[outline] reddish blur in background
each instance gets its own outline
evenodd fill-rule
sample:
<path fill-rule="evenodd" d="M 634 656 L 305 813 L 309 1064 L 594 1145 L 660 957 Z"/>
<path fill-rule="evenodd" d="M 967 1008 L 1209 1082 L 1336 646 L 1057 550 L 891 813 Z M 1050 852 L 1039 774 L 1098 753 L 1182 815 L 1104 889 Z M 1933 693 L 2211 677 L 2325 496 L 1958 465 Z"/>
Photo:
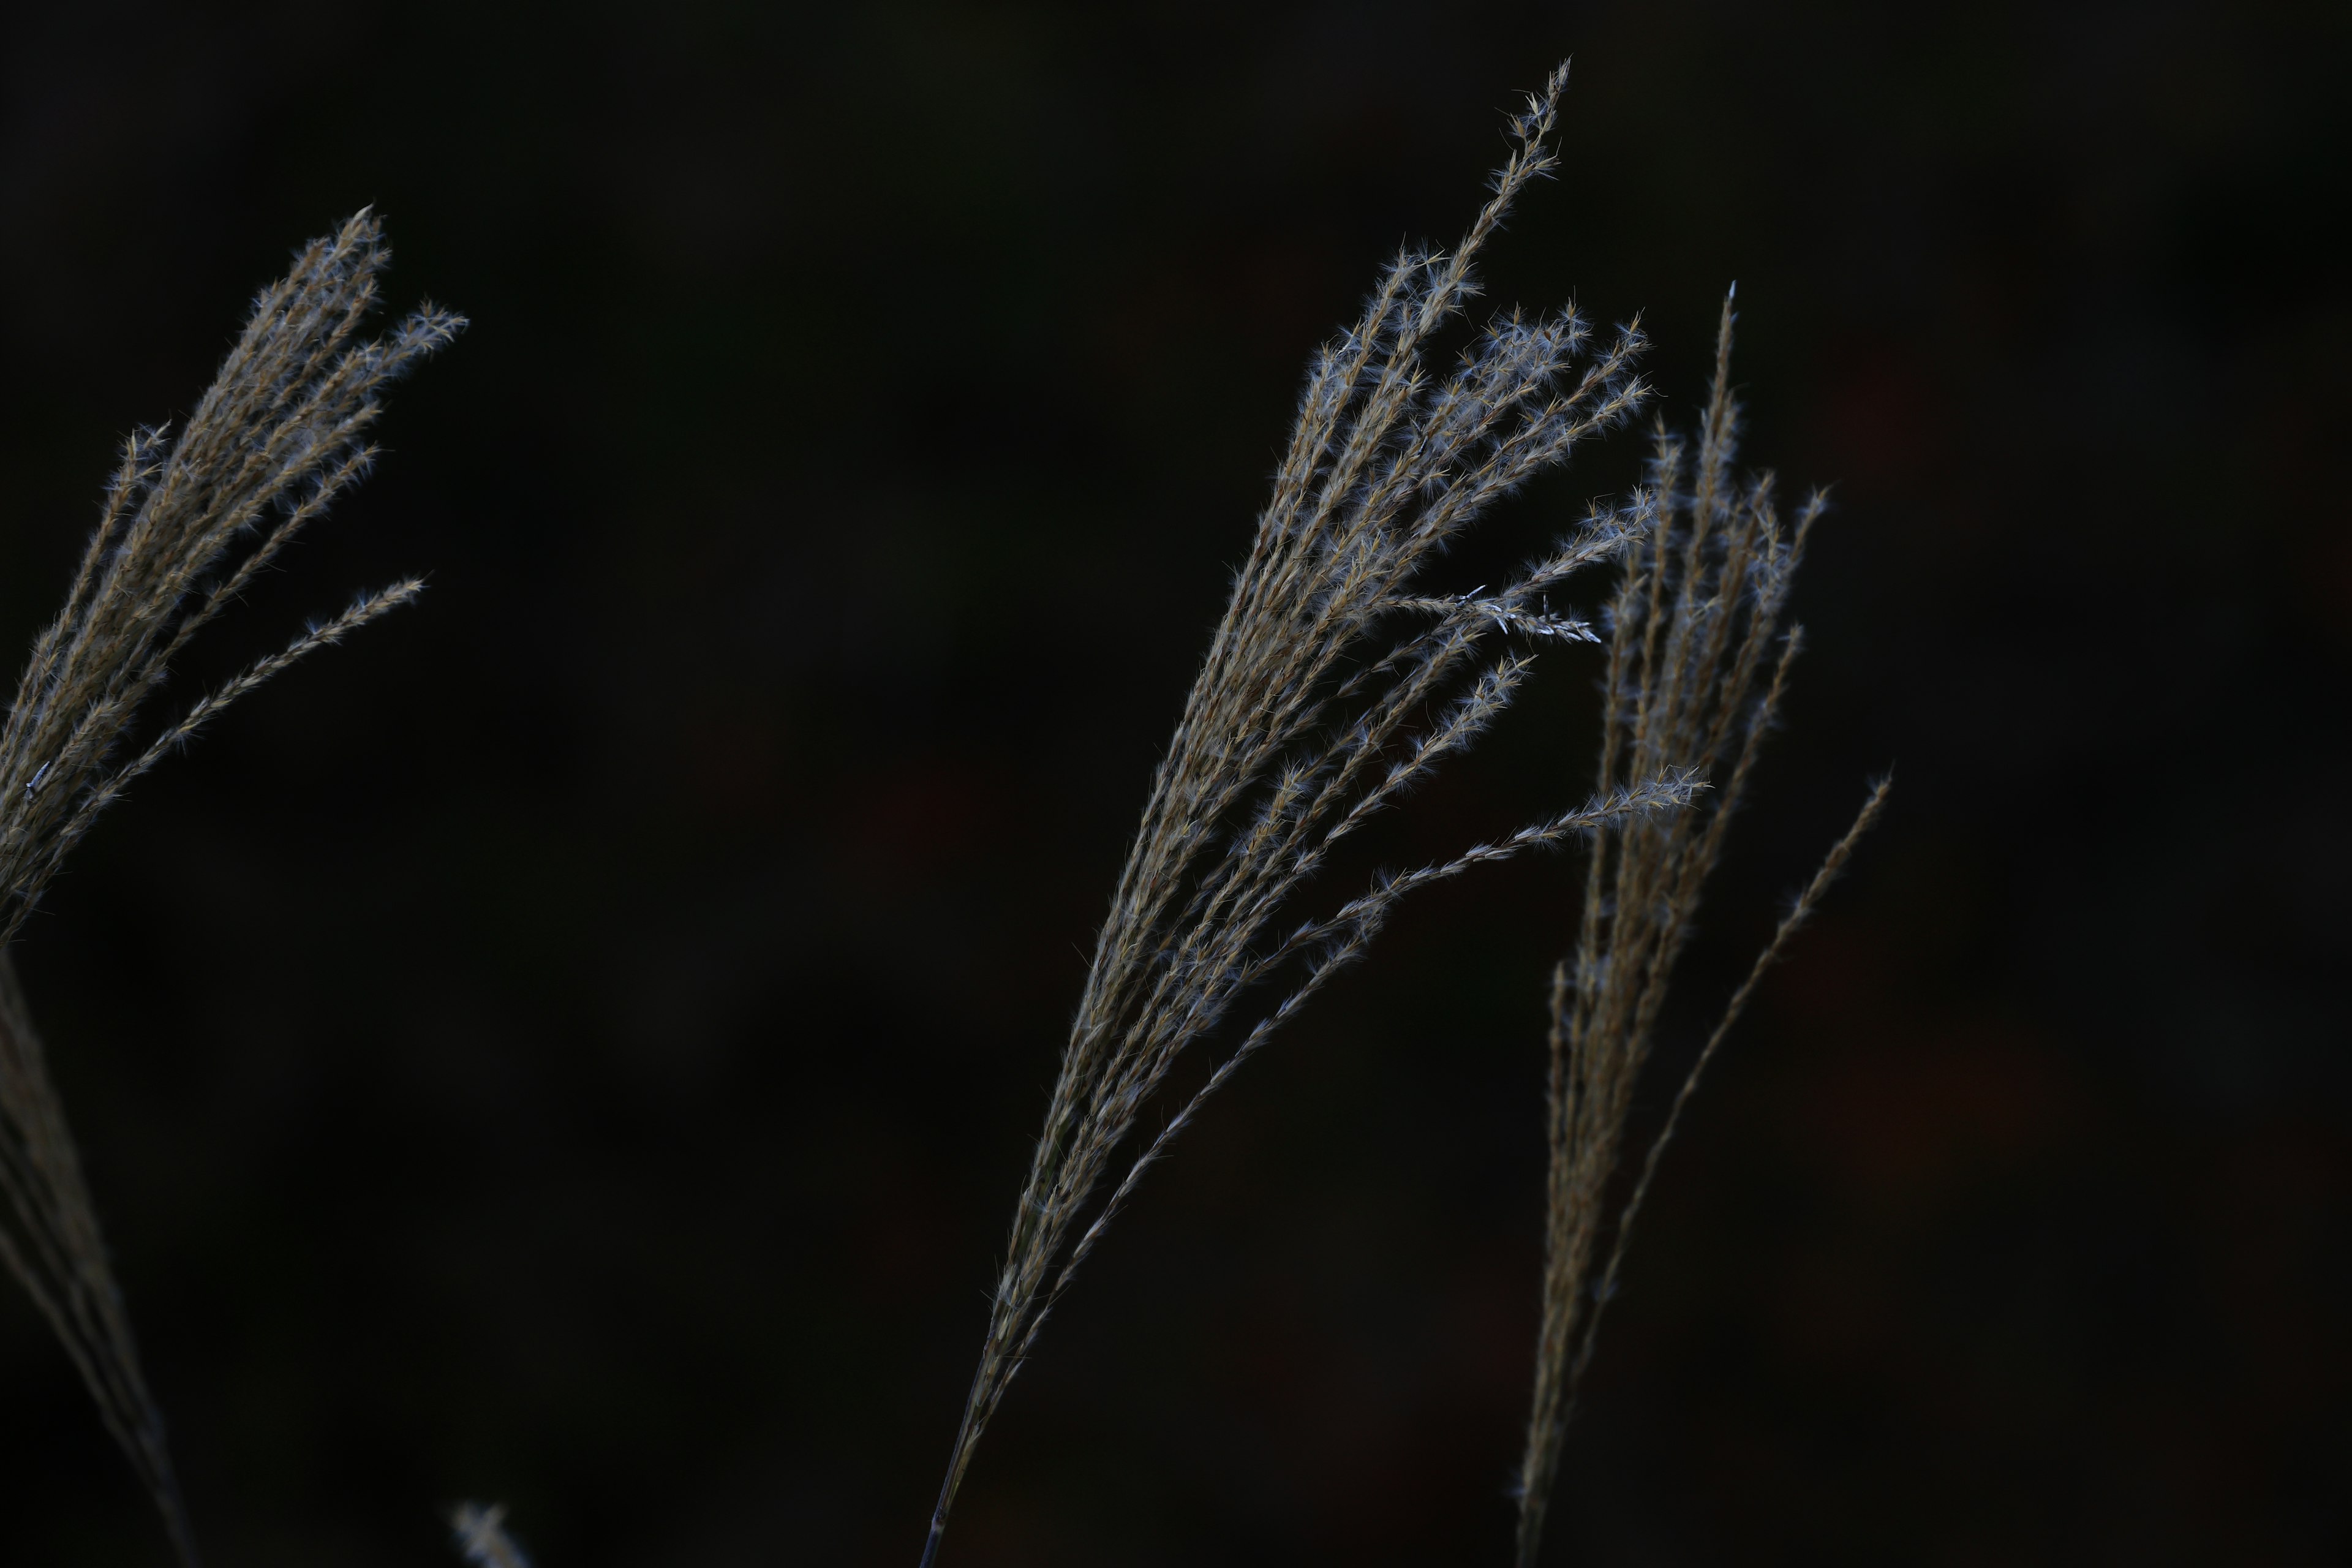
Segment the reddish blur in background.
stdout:
<path fill-rule="evenodd" d="M 1202 5 L 89 4 L 12 8 L 0 27 L 0 635 L 19 648 L 60 597 L 119 437 L 191 405 L 258 287 L 301 241 L 372 201 L 394 237 L 394 304 L 445 300 L 475 326 L 394 399 L 381 474 L 207 648 L 183 689 L 401 572 L 430 572 L 426 600 L 246 703 L 106 821 L 18 948 L 211 1553 L 235 1565 L 441 1563 L 437 1508 L 499 1498 L 542 1566 L 912 1563 L 985 1316 L 984 1295 L 1098 911 L 1286 431 L 1304 362 L 1401 241 L 1459 234 L 1517 95 L 1573 53 L 1564 165 L 1494 253 L 1490 300 L 1647 315 L 1665 413 L 1690 416 L 1724 287 L 1738 279 L 1751 459 L 1838 497 L 1799 596 L 1812 650 L 1668 1020 L 1660 1089 L 1875 769 L 1898 768 L 1894 815 L 1734 1040 L 1665 1171 L 1571 1442 L 1550 1561 L 1593 1564 L 2341 1563 L 2352 1549 L 2352 1095 L 2346 692 L 2352 664 L 2352 521 L 2345 502 L 2352 12 L 2326 3 L 1739 5 L 1716 0 Z M 1574 858 L 1514 865 L 1430 894 L 1188 1133 L 1068 1298 L 977 1457 L 942 1565 L 1502 1563 L 1534 1323 L 1545 972 L 1571 930 Z M 153 1564 L 163 1542 L 59 1352 L 13 1290 L 0 1305 L 0 1561 Z M 1399 866 L 1580 799 L 1591 769 L 1592 654 L 1567 649 L 1495 740 L 1387 824 L 1378 858 Z M 1444 571 L 1476 583 L 1636 476 L 1629 436 L 1501 513 Z"/>

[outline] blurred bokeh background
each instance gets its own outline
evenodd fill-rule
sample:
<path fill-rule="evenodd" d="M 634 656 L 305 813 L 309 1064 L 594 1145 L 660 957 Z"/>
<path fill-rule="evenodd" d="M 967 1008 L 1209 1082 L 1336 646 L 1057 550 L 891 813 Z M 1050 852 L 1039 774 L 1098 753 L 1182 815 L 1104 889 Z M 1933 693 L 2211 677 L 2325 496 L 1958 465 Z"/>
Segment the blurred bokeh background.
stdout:
<path fill-rule="evenodd" d="M 398 306 L 429 293 L 475 325 L 393 401 L 380 475 L 202 653 L 184 689 L 398 573 L 430 572 L 425 601 L 245 704 L 103 823 L 19 943 L 18 960 L 85 1152 L 202 1532 L 219 1564 L 433 1564 L 449 1502 L 499 1498 L 542 1566 L 912 1563 L 984 1320 L 983 1294 L 1122 844 L 1276 458 L 1305 360 L 1400 242 L 1461 231 L 1517 95 L 1573 53 L 1566 166 L 1496 251 L 1490 299 L 1647 317 L 1666 414 L 1689 417 L 1723 289 L 1738 279 L 1750 459 L 1838 496 L 1799 597 L 1813 646 L 1661 1047 L 1670 1072 L 1877 768 L 1899 770 L 1894 816 L 1734 1041 L 1665 1173 L 1576 1430 L 1550 1561 L 1594 1564 L 2340 1563 L 2352 1549 L 2352 517 L 2346 507 L 2352 13 L 2335 4 L 1391 0 L 1369 5 L 81 4 L 0 17 L 0 641 L 20 648 L 59 598 L 120 436 L 185 407 L 289 250 L 371 201 L 388 216 Z M 958 1565 L 1503 1562 L 1537 1289 L 1543 976 L 1570 933 L 1574 859 L 1519 863 L 1428 895 L 1204 1117 L 1089 1267 L 978 1455 L 944 1562 Z M 0 1299 L 0 1561 L 160 1563 L 163 1541 L 59 1352 L 14 1289 Z M 1570 650 L 1496 739 L 1388 824 L 1379 854 L 1399 865 L 1579 798 L 1590 771 L 1591 659 Z M 1517 560 L 1638 471 L 1630 437 L 1517 502 L 1448 571 Z"/>

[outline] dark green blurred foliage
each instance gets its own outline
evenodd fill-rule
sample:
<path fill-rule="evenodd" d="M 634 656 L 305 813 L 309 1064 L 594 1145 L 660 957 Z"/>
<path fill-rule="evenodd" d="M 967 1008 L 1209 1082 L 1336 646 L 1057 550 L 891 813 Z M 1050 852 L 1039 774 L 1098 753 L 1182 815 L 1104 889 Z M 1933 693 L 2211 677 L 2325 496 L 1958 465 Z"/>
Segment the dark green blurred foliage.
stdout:
<path fill-rule="evenodd" d="M 212 650 L 222 669 L 360 586 L 427 569 L 425 603 L 257 697 L 105 823 L 22 940 L 18 963 L 79 1131 L 208 1548 L 224 1563 L 440 1562 L 438 1505 L 495 1495 L 545 1565 L 911 1562 L 954 1422 L 1006 1213 L 1122 844 L 1274 463 L 1304 363 L 1402 239 L 1456 233 L 1499 149 L 1499 110 L 1573 52 L 1567 170 L 1498 247 L 1489 298 L 1647 315 L 1677 415 L 1698 397 L 1720 289 L 1738 279 L 1753 459 L 1840 488 L 1799 596 L 1813 647 L 1684 985 L 1687 1039 L 1883 763 L 1902 771 L 1895 816 L 1729 1050 L 1658 1191 L 1568 1458 L 1555 1558 L 1592 1563 L 2340 1561 L 2352 1437 L 2352 1069 L 2345 1051 L 2352 534 L 2337 456 L 2347 417 L 2346 15 L 2322 5 L 1744 6 L 1670 4 L 1099 6 L 45 7 L 0 21 L 0 624 L 19 648 L 60 596 L 118 437 L 194 400 L 256 289 L 299 243 L 368 201 L 388 216 L 396 308 L 428 291 L 477 325 L 392 407 L 382 468 Z M 1213 1107 L 1075 1290 L 973 1468 L 948 1558 L 965 1564 L 1502 1561 L 1534 1321 L 1543 973 L 1571 929 L 1572 865 L 1555 858 L 1437 892 Z M 0 1561 L 149 1563 L 162 1543 L 62 1357 L 15 1299 L 0 1308 Z M 1389 826 L 1391 865 L 1581 798 L 1594 663 L 1570 649 L 1501 734 Z M 1636 470 L 1636 441 L 1528 500 L 1479 548 L 1516 560 Z"/>

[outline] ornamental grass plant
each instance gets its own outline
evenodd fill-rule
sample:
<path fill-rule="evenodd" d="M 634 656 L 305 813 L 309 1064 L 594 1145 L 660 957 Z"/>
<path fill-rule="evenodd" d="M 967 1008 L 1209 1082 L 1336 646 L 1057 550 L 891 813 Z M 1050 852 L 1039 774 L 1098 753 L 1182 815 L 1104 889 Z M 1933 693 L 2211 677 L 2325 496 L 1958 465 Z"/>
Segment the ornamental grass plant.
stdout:
<path fill-rule="evenodd" d="M 1013 1219 L 983 1343 L 922 1552 L 930 1568 L 975 1447 L 1055 1303 L 1139 1181 L 1213 1094 L 1340 964 L 1359 959 L 1400 898 L 1420 887 L 1537 847 L 1587 843 L 1591 858 L 1577 949 L 1554 975 L 1544 1314 L 1520 1497 L 1519 1563 L 1535 1562 L 1573 1394 L 1671 1118 L 1615 1222 L 1600 1294 L 1586 1306 L 1596 1240 L 1667 984 L 1801 645 L 1785 610 L 1806 537 L 1826 504 L 1815 494 L 1784 529 L 1769 479 L 1735 475 L 1738 413 L 1730 390 L 1731 302 L 1724 306 L 1712 398 L 1695 443 L 1660 430 L 1646 481 L 1497 591 L 1433 596 L 1417 585 L 1422 570 L 1495 501 L 1630 418 L 1651 395 L 1636 369 L 1642 332 L 1622 326 L 1600 347 L 1574 308 L 1540 317 L 1503 310 L 1477 328 L 1451 370 L 1434 370 L 1435 337 L 1478 297 L 1474 264 L 1529 185 L 1558 166 L 1551 139 L 1568 76 L 1564 64 L 1509 123 L 1512 149 L 1471 229 L 1452 250 L 1407 250 L 1384 270 L 1361 317 L 1315 356 L 1274 490 L 1158 773 L 1101 931 Z M 1550 612 L 1549 595 L 1612 563 L 1623 569 L 1607 614 L 1603 732 L 1596 788 L 1579 808 L 1375 885 L 1332 913 L 1288 921 L 1335 845 L 1476 737 L 1509 705 L 1541 644 L 1601 645 L 1592 623 Z M 1789 913 L 1693 1068 L 1676 1111 L 1749 995 L 1885 804 L 1884 782 Z M 1214 1040 L 1249 991 L 1282 981 L 1289 989 L 1258 1012 L 1189 1098 L 1161 1108 L 1160 1093 L 1180 1054 Z M 1137 1127 L 1158 1106 L 1158 1131 Z"/>
<path fill-rule="evenodd" d="M 1542 1310 L 1518 1497 L 1517 1563 L 1538 1561 L 1570 1415 L 1644 1197 L 1700 1075 L 1888 798 L 1883 781 L 1791 906 L 1707 1037 L 1635 1170 L 1623 1158 L 1675 966 L 1783 699 L 1801 637 L 1788 616 L 1790 588 L 1824 500 L 1816 493 L 1784 516 L 1772 478 L 1740 476 L 1726 299 L 1711 395 L 1695 435 L 1657 427 L 1643 479 L 1495 588 L 1443 592 L 1430 569 L 1500 501 L 1634 419 L 1651 401 L 1638 323 L 1599 332 L 1575 307 L 1478 314 L 1478 265 L 1529 189 L 1554 171 L 1564 65 L 1509 122 L 1510 151 L 1466 234 L 1449 249 L 1406 248 L 1381 271 L 1360 316 L 1314 355 L 1268 500 L 1154 775 L 1094 948 L 1011 1224 L 971 1376 L 920 1552 L 935 1563 L 981 1441 L 1060 1299 L 1150 1169 L 1234 1076 L 1340 968 L 1363 958 L 1402 899 L 1423 888 L 1537 848 L 1584 847 L 1574 947 L 1551 976 Z M 247 329 L 181 432 L 139 430 L 128 441 L 65 608 L 36 641 L 0 742 L 0 1255 L 47 1321 L 158 1510 L 182 1563 L 196 1563 L 195 1535 L 70 1136 L 6 944 L 98 815 L 219 710 L 296 661 L 417 595 L 415 579 L 365 596 L 171 716 L 150 717 L 174 658 L 369 467 L 383 389 L 464 325 L 427 305 L 379 340 L 361 336 L 388 258 L 375 216 L 362 211 L 259 297 Z M 1475 742 L 1514 704 L 1540 652 L 1580 661 L 1603 690 L 1596 777 L 1552 815 L 1414 868 L 1334 889 L 1360 832 Z M 501 1508 L 466 1503 L 450 1515 L 457 1553 L 484 1568 L 522 1564 Z M 1611 571 L 1617 584 L 1590 617 L 1551 607 Z"/>

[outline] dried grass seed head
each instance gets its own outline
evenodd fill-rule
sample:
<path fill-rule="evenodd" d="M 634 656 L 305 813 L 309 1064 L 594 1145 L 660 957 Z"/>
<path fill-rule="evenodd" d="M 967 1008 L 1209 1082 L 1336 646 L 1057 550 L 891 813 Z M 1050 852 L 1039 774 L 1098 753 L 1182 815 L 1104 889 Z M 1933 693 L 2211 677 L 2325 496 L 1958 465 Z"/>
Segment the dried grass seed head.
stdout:
<path fill-rule="evenodd" d="M 365 210 L 300 253 L 290 274 L 259 294 L 247 324 L 175 441 L 162 426 L 134 431 L 109 483 L 100 518 L 60 615 L 37 639 L 0 737 L 0 943 L 16 929 L 66 853 L 120 791 L 218 709 L 306 654 L 415 595 L 414 581 L 372 595 L 225 684 L 126 762 L 119 750 L 182 648 L 344 490 L 366 475 L 375 453 L 366 437 L 379 416 L 383 390 L 462 329 L 463 318 L 425 304 L 381 339 L 360 336 L 389 257 L 377 216 Z"/>
<path fill-rule="evenodd" d="M 1512 123 L 1515 144 L 1470 232 L 1450 252 L 1409 247 L 1382 271 L 1359 321 L 1313 355 L 1294 428 L 1250 549 L 1164 755 L 1097 942 L 1083 994 L 1014 1216 L 981 1356 L 926 1543 L 934 1554 L 973 1447 L 1062 1290 L 1147 1170 L 1216 1089 L 1339 966 L 1360 955 L 1398 899 L 1477 865 L 1689 803 L 1699 783 L 1680 768 L 1612 782 L 1583 807 L 1431 866 L 1384 879 L 1333 913 L 1280 931 L 1277 922 L 1345 837 L 1469 742 L 1507 707 L 1527 671 L 1525 652 L 1484 653 L 1488 637 L 1597 641 L 1584 623 L 1551 617 L 1542 595 L 1576 572 L 1617 556 L 1650 526 L 1642 507 L 1601 514 L 1555 554 L 1496 592 L 1434 597 L 1414 587 L 1422 568 L 1494 502 L 1635 412 L 1647 395 L 1634 366 L 1643 341 L 1632 325 L 1595 353 L 1589 327 L 1571 310 L 1537 318 L 1505 312 L 1487 321 L 1444 374 L 1429 365 L 1436 336 L 1476 293 L 1472 262 L 1528 183 L 1549 170 L 1563 67 Z M 1289 990 L 1251 1026 L 1099 1202 L 1102 1182 L 1180 1056 L 1224 1022 L 1244 992 L 1287 973 Z"/>
<path fill-rule="evenodd" d="M 124 745 L 180 650 L 341 492 L 367 473 L 383 389 L 460 330 L 462 319 L 425 305 L 377 341 L 359 336 L 388 257 L 376 216 L 365 211 L 300 252 L 289 275 L 259 294 L 247 324 L 175 440 L 166 426 L 135 428 L 108 479 L 99 521 L 58 616 L 37 637 L 0 735 L 0 1258 L 47 1320 L 162 1515 L 182 1563 L 196 1563 L 194 1538 L 70 1135 L 16 980 L 7 945 L 68 853 L 122 790 L 223 708 L 308 654 L 415 596 L 422 585 L 413 579 L 365 596 L 201 698 L 125 759 Z"/>
<path fill-rule="evenodd" d="M 1700 1052 L 1625 1204 L 1612 1215 L 1606 1199 L 1626 1135 L 1634 1089 L 1649 1056 L 1666 993 L 1727 828 L 1780 708 L 1801 632 L 1786 621 L 1789 592 L 1823 501 L 1817 492 L 1784 527 L 1769 473 L 1741 483 L 1733 473 L 1739 419 L 1728 376 L 1734 312 L 1726 297 L 1711 395 L 1695 443 L 1659 426 L 1646 476 L 1653 526 L 1633 544 L 1606 618 L 1611 632 L 1599 775 L 1602 787 L 1664 768 L 1690 769 L 1716 784 L 1702 809 L 1635 819 L 1591 858 L 1576 948 L 1554 971 L 1548 1106 L 1547 1231 L 1536 1378 L 1519 1485 L 1518 1563 L 1531 1568 L 1539 1548 L 1567 1423 L 1648 1184 L 1698 1079 L 1755 989 L 1883 809 L 1888 786 L 1883 780 L 1758 959 Z"/>

